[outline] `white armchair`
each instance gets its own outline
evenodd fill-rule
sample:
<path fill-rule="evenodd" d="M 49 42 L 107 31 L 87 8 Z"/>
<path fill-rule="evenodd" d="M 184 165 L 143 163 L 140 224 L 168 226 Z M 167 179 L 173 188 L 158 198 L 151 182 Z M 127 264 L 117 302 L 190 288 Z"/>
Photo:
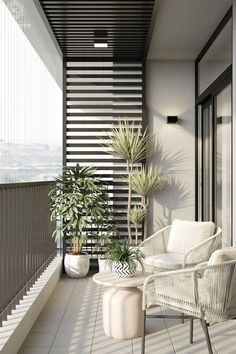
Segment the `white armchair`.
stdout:
<path fill-rule="evenodd" d="M 176 318 L 176 315 L 158 315 L 150 315 L 146 314 L 146 310 L 157 305 L 163 305 L 173 310 L 178 311 L 187 315 L 186 317 L 191 318 L 190 325 L 190 343 L 193 343 L 193 317 L 200 319 L 207 342 L 209 354 L 213 354 L 207 325 L 231 319 L 236 317 L 236 246 L 215 251 L 206 265 L 199 265 L 194 268 L 165 272 L 158 272 L 146 278 L 143 288 L 143 297 L 142 308 L 144 312 L 144 320 L 142 344 L 142 354 L 145 352 L 145 329 L 146 317 L 157 317 Z"/>
<path fill-rule="evenodd" d="M 222 232 L 220 227 L 216 227 L 213 222 L 194 222 L 175 219 L 171 225 L 164 228 L 154 234 L 142 242 L 139 247 L 143 252 L 145 256 L 144 263 L 146 271 L 157 271 L 174 270 L 193 266 L 197 264 L 208 260 L 213 252 L 220 246 Z"/>

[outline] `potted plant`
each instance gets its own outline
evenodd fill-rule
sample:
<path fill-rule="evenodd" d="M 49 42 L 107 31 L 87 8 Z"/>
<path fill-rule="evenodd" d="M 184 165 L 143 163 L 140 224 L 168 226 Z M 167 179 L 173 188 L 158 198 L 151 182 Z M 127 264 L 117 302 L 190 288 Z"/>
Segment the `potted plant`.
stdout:
<path fill-rule="evenodd" d="M 103 232 L 107 225 L 107 218 L 109 214 L 109 209 L 111 208 L 109 196 L 107 191 L 100 179 L 94 176 L 96 170 L 92 167 L 82 167 L 78 164 L 74 167 L 66 167 L 61 175 L 56 178 L 55 184 L 49 194 L 51 201 L 51 220 L 57 220 L 57 227 L 53 234 L 56 238 L 65 237 L 70 242 L 64 260 L 65 269 L 67 274 L 71 277 L 79 278 L 87 275 L 89 268 L 90 260 L 90 256 L 83 251 L 83 247 L 89 237 L 91 237 L 92 230 L 100 228 Z"/>
<path fill-rule="evenodd" d="M 107 255 L 109 251 L 113 246 L 114 242 L 114 237 L 118 236 L 117 235 L 117 230 L 114 228 L 113 223 L 113 218 L 111 222 L 107 225 L 107 229 L 106 232 L 101 232 L 101 234 L 98 234 L 94 237 L 95 241 L 95 245 L 94 250 L 98 255 L 98 259 L 99 273 L 107 272 L 111 272 L 112 268 L 110 264 L 108 264 L 107 259 Z"/>
<path fill-rule="evenodd" d="M 147 236 L 147 219 L 148 201 L 150 194 L 163 188 L 164 184 L 167 182 L 167 178 L 161 175 L 160 171 L 150 166 L 139 168 L 135 167 L 135 164 L 139 162 L 144 162 L 146 158 L 151 156 L 155 151 L 154 136 L 149 134 L 146 128 L 143 132 L 141 126 L 137 128 L 123 121 L 118 128 L 112 129 L 112 133 L 109 137 L 109 141 L 106 145 L 108 153 L 112 154 L 126 161 L 127 171 L 128 196 L 127 207 L 127 226 L 129 243 L 132 244 L 133 238 L 131 231 L 131 223 L 133 223 L 135 227 L 135 245 L 138 246 L 138 227 L 143 221 L 144 225 L 144 240 Z M 132 208 L 132 191 L 141 196 L 141 204 Z"/>
<path fill-rule="evenodd" d="M 108 261 L 108 264 L 112 265 L 113 269 L 116 273 L 117 277 L 122 278 L 130 277 L 136 270 L 138 264 L 143 268 L 143 260 L 144 256 L 141 250 L 137 248 L 131 247 L 128 240 L 123 241 L 119 240 L 114 242 L 107 252 L 106 256 Z"/>
<path fill-rule="evenodd" d="M 106 239 L 102 246 L 102 250 L 99 255 L 98 258 L 99 273 L 110 272 L 112 271 L 112 264 L 108 262 L 107 255 L 110 249 L 113 245 L 113 241 L 109 238 L 110 239 Z"/>
<path fill-rule="evenodd" d="M 153 137 L 148 133 L 146 128 L 143 132 L 141 126 L 137 127 L 127 124 L 129 123 L 125 121 L 120 123 L 119 127 L 111 129 L 111 135 L 109 135 L 109 142 L 105 143 L 108 148 L 107 152 L 126 161 L 126 167 L 128 179 L 128 190 L 127 213 L 127 222 L 128 238 L 130 243 L 132 243 L 131 222 L 129 216 L 131 208 L 132 200 L 131 177 L 134 169 L 134 165 L 139 162 L 143 162 L 154 150 L 153 143 Z"/>

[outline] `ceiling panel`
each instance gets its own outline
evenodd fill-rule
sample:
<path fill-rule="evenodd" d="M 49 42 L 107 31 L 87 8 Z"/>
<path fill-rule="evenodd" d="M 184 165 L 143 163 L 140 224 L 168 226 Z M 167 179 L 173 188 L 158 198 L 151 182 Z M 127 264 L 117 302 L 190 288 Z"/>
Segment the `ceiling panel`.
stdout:
<path fill-rule="evenodd" d="M 152 13 L 155 0 L 40 0 L 41 4 L 64 55 L 68 57 L 93 58 L 100 58 L 135 59 L 140 60 L 145 56 L 148 36 Z M 96 35 L 97 31 L 106 31 L 106 36 L 107 48 L 94 48 L 94 39 Z"/>
<path fill-rule="evenodd" d="M 218 25 L 229 9 L 232 6 L 233 0 L 157 0 L 155 23 L 149 52 L 148 59 L 155 60 L 195 60 L 207 41 L 213 33 Z"/>

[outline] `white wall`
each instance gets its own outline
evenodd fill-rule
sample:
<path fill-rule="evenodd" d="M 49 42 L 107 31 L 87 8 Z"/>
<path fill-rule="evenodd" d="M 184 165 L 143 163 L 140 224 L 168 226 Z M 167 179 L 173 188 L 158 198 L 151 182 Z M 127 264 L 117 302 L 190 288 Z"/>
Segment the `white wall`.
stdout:
<path fill-rule="evenodd" d="M 170 176 L 171 183 L 162 190 L 151 197 L 149 211 L 148 233 L 149 235 L 166 225 L 171 223 L 174 218 L 180 218 L 190 220 L 194 220 L 195 214 L 195 138 L 195 104 L 194 61 L 154 61 L 151 60 L 147 62 L 147 97 L 148 123 L 149 131 L 155 133 L 157 137 L 158 147 L 157 153 L 153 157 L 150 162 L 162 169 L 164 173 Z M 166 117 L 169 115 L 178 115 L 179 119 L 178 124 L 166 124 Z"/>

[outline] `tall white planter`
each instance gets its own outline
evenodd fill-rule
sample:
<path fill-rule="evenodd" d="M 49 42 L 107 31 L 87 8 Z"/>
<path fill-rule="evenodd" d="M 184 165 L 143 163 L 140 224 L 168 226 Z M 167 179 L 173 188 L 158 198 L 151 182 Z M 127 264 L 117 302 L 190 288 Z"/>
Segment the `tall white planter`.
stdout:
<path fill-rule="evenodd" d="M 72 278 L 81 278 L 86 276 L 89 270 L 90 262 L 90 257 L 88 254 L 76 255 L 66 254 L 64 260 L 64 262 L 65 270 L 68 276 Z"/>
<path fill-rule="evenodd" d="M 112 272 L 112 265 L 108 263 L 107 259 L 98 258 L 100 259 L 98 259 L 99 269 L 99 273 L 103 273 Z"/>

